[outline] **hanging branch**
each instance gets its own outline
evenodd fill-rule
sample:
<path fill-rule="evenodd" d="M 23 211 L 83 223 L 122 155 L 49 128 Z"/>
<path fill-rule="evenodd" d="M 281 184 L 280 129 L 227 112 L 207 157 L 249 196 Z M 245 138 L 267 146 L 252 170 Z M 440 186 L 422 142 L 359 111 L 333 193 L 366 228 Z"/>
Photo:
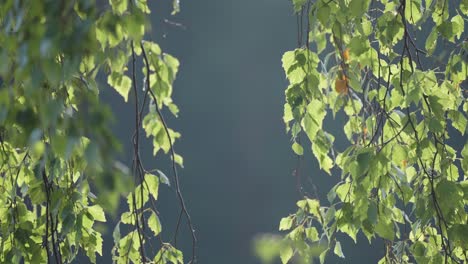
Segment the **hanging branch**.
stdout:
<path fill-rule="evenodd" d="M 466 239 L 461 234 L 467 230 L 463 193 L 465 177 L 456 174 L 461 167 L 466 175 L 467 143 L 461 146 L 449 146 L 446 142 L 454 128 L 463 135 L 466 131 L 466 110 L 468 103 L 460 86 L 464 81 L 466 61 L 460 41 L 466 42 L 462 34 L 466 5 L 455 2 L 456 15 L 451 18 L 445 9 L 450 1 L 439 1 L 426 4 L 415 1 L 314 1 L 309 16 L 315 16 L 307 34 L 318 33 L 320 38 L 310 40 L 317 45 L 335 45 L 335 50 L 320 58 L 322 49 L 315 53 L 309 49 L 322 65 L 303 72 L 298 69 L 311 59 L 297 56 L 298 49 L 286 52 L 282 60 L 284 71 L 290 84 L 286 90 L 285 122 L 288 129 L 291 122 L 307 135 L 319 165 L 327 171 L 334 167 L 341 172 L 341 179 L 327 194 L 331 206 L 322 206 L 319 200 L 306 198 L 297 202 L 297 213 L 281 219 L 279 230 L 290 230 L 285 239 L 295 243 L 287 243 L 280 254 L 283 263 L 296 256 L 307 262 L 312 257 L 302 249 L 308 246 L 313 247 L 317 239 L 322 242 L 324 235 L 328 240 L 320 256 L 322 263 L 330 250 L 344 259 L 336 233 L 344 232 L 354 239 L 359 231 L 363 231 L 369 241 L 377 236 L 384 239 L 386 254 L 381 261 L 429 261 L 461 264 L 467 258 Z M 323 130 L 324 118 L 329 112 L 343 114 L 348 118 L 344 129 L 350 145 L 331 160 L 328 156 L 334 145 L 317 137 L 317 131 Z M 442 70 L 424 68 L 422 54 L 427 55 L 436 49 L 439 38 L 452 42 L 454 48 Z M 432 33 L 426 40 L 426 51 L 418 47 L 416 37 L 424 25 L 432 26 Z M 303 17 L 306 1 L 292 1 L 296 17 Z M 307 79 L 310 71 L 318 77 L 318 88 L 307 86 Z M 327 68 L 329 57 L 338 52 L 336 65 Z M 335 94 L 330 84 L 337 70 L 340 76 L 335 81 Z M 432 251 L 430 256 L 416 255 L 424 248 Z M 298 43 L 301 44 L 303 33 L 298 20 Z M 308 228 L 318 232 L 318 237 L 302 231 Z M 312 218 L 305 226 L 297 218 Z M 408 215 L 408 204 L 414 208 Z M 296 139 L 297 129 L 291 133 Z M 301 148 L 293 145 L 293 151 Z"/>
<path fill-rule="evenodd" d="M 137 178 L 142 187 L 140 189 L 141 202 L 143 203 L 143 198 L 144 186 L 143 188 L 144 176 L 142 173 L 141 164 L 139 150 L 139 139 L 140 119 L 138 95 L 136 80 L 136 58 L 134 48 L 134 44 L 132 40 L 131 44 L 132 56 L 132 81 L 134 93 L 135 103 L 135 129 L 133 137 L 133 148 L 134 150 L 132 166 L 135 179 L 135 183 Z M 137 205 L 136 202 L 136 196 L 134 192 L 132 192 L 133 212 L 135 219 L 136 228 L 138 236 L 140 243 L 140 256 L 143 263 L 146 263 L 146 256 L 144 246 L 144 219 L 142 209 L 145 204 Z"/>
<path fill-rule="evenodd" d="M 154 93 L 151 89 L 150 82 L 150 66 L 146 51 L 142 43 L 140 43 L 140 47 L 141 47 L 146 69 L 146 73 L 147 81 L 146 79 L 147 90 L 150 94 L 156 106 L 156 111 L 161 122 L 163 126 L 170 145 L 170 149 L 172 161 L 172 168 L 175 185 L 176 193 L 180 204 L 181 210 L 176 226 L 176 231 L 174 235 L 175 245 L 176 247 L 176 240 L 178 233 L 179 228 L 181 221 L 180 215 L 183 214 L 186 218 L 188 227 L 190 231 L 192 239 L 192 257 L 189 263 L 196 263 L 196 248 L 197 240 L 192 222 L 184 201 L 180 188 L 179 178 L 177 170 L 176 159 L 175 152 L 173 144 L 173 140 L 170 134 L 168 127 L 164 118 L 159 108 L 157 99 Z"/>

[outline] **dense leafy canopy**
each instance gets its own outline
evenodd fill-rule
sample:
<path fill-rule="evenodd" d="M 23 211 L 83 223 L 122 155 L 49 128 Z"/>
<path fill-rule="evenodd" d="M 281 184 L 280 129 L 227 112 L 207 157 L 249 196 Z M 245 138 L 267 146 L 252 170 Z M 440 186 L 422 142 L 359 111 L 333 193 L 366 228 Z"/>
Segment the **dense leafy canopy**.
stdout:
<path fill-rule="evenodd" d="M 147 15 L 151 13 L 146 0 L 131 1 L 123 0 L 98 1 L 88 0 L 66 1 L 4 0 L 0 5 L 0 121 L 0 263 L 70 263 L 79 255 L 86 255 L 91 262 L 96 262 L 96 254 L 102 255 L 103 238 L 99 222 L 105 222 L 109 212 L 114 215 L 122 196 L 126 196 L 128 211 L 120 215 L 113 233 L 114 242 L 113 261 L 117 263 L 184 263 L 183 254 L 176 248 L 177 230 L 172 245 L 161 238 L 162 227 L 156 208 L 160 183 L 169 184 L 169 180 L 161 171 L 144 169 L 139 156 L 139 137 L 143 130 L 153 141 L 155 157 L 162 151 L 171 156 L 176 190 L 181 203 L 181 215 L 185 215 L 192 231 L 191 224 L 178 186 L 177 165 L 182 166 L 182 157 L 174 152 L 173 143 L 181 135 L 167 127 L 161 112 L 166 107 L 176 116 L 179 108 L 171 101 L 172 87 L 179 65 L 178 59 L 162 52 L 158 44 L 144 38 L 150 27 Z M 99 92 L 108 86 L 97 81 L 98 77 L 107 79 L 108 85 L 135 106 L 135 131 L 132 143 L 134 147 L 132 170 L 116 161 L 115 155 L 120 146 L 110 131 L 111 110 L 99 100 Z M 174 14 L 179 11 L 178 1 L 174 0 Z M 143 65 L 141 72 L 136 69 L 137 59 Z"/>
<path fill-rule="evenodd" d="M 329 253 L 345 258 L 337 234 L 344 233 L 356 242 L 358 233 L 362 232 L 370 243 L 385 243 L 387 252 L 378 263 L 465 263 L 468 259 L 468 146 L 466 139 L 468 104 L 467 96 L 468 56 L 468 43 L 465 29 L 468 11 L 468 1 L 428 0 L 315 0 L 292 0 L 298 20 L 298 48 L 284 54 L 282 64 L 289 83 L 285 93 L 284 121 L 292 138 L 292 149 L 298 156 L 308 153 L 299 139 L 304 133 L 311 143 L 311 149 L 321 169 L 331 175 L 339 176 L 339 181 L 328 193 L 328 202 L 319 202 L 318 197 L 306 197 L 297 203 L 298 211 L 281 220 L 279 229 L 289 231 L 283 240 L 278 241 L 278 237 L 263 237 L 256 241 L 257 254 L 268 264 L 279 256 L 284 264 L 293 259 L 309 264 L 315 256 L 323 263 Z M 335 136 L 325 130 L 324 121 L 327 115 L 344 116 L 343 132 L 349 143 L 345 149 L 338 149 L 334 144 Z M 464 142 L 454 141 L 454 137 L 463 138 Z"/>

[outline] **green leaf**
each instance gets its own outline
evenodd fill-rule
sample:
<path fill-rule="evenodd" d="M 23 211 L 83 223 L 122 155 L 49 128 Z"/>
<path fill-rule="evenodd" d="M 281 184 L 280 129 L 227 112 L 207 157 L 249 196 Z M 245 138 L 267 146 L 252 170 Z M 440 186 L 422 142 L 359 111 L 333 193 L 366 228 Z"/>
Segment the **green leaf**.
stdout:
<path fill-rule="evenodd" d="M 369 42 L 368 41 L 366 37 L 355 37 L 350 41 L 349 45 L 350 51 L 351 52 L 357 56 L 359 56 L 364 53 L 368 51 L 370 48 Z"/>
<path fill-rule="evenodd" d="M 461 35 L 464 29 L 464 23 L 463 18 L 459 15 L 457 15 L 453 17 L 451 21 L 445 21 L 437 27 L 437 29 L 441 34 L 444 37 L 450 41 L 453 42 L 455 41 L 455 37 L 460 38 Z"/>
<path fill-rule="evenodd" d="M 144 1 L 136 1 L 134 2 L 136 7 L 139 9 L 143 12 L 147 14 L 150 14 L 150 10 L 147 4 L 147 1 L 146 0 Z"/>
<path fill-rule="evenodd" d="M 124 16 L 125 18 L 124 25 L 125 31 L 128 35 L 128 38 L 132 39 L 136 42 L 140 42 L 142 39 L 145 33 L 145 21 L 143 16 L 139 13 L 136 13 L 129 16 Z M 139 45 L 136 45 L 135 49 L 135 53 L 138 55 L 142 54 L 141 53 L 141 49 Z"/>
<path fill-rule="evenodd" d="M 468 200 L 468 180 L 463 180 L 465 181 L 462 181 L 458 184 L 460 184 L 460 187 L 463 191 L 464 195 L 464 199 L 467 200 Z"/>
<path fill-rule="evenodd" d="M 132 82 L 130 78 L 122 74 L 115 72 L 112 73 L 112 74 L 108 76 L 108 84 L 112 87 L 123 97 L 125 102 L 129 101 L 128 100 L 128 95 L 131 88 L 131 86 Z"/>
<path fill-rule="evenodd" d="M 375 227 L 375 232 L 381 237 L 385 239 L 392 240 L 393 240 L 395 235 L 392 221 L 386 216 L 384 216 L 382 215 L 379 219 L 377 224 Z"/>
<path fill-rule="evenodd" d="M 358 229 L 353 225 L 349 223 L 343 225 L 338 229 L 342 232 L 346 234 L 356 243 L 357 241 L 357 235 Z"/>
<path fill-rule="evenodd" d="M 145 181 L 146 182 L 149 194 L 156 200 L 158 199 L 159 187 L 159 178 L 156 176 L 152 174 L 147 173 L 144 177 Z"/>
<path fill-rule="evenodd" d="M 299 144 L 296 142 L 294 142 L 292 146 L 292 148 L 295 153 L 295 154 L 300 156 L 303 155 L 303 147 Z"/>
<path fill-rule="evenodd" d="M 449 228 L 448 232 L 450 241 L 454 243 L 455 243 L 455 245 L 460 247 L 467 251 L 468 247 L 468 224 L 456 224 Z"/>
<path fill-rule="evenodd" d="M 336 193 L 341 201 L 344 202 L 345 202 L 347 196 L 351 189 L 351 183 L 344 183 L 336 187 Z"/>
<path fill-rule="evenodd" d="M 326 153 L 322 144 L 318 144 L 317 142 L 319 141 L 316 141 L 315 144 L 312 145 L 312 152 L 319 162 L 320 168 L 330 175 L 331 175 L 330 170 L 333 166 L 333 161 Z"/>
<path fill-rule="evenodd" d="M 255 255 L 259 257 L 262 263 L 272 263 L 278 256 L 280 249 L 284 246 L 282 238 L 278 236 L 267 234 L 259 235 L 254 239 L 254 245 Z"/>
<path fill-rule="evenodd" d="M 180 12 L 180 1 L 178 0 L 173 0 L 173 12 L 172 10 L 171 15 L 174 15 Z"/>
<path fill-rule="evenodd" d="M 97 205 L 94 205 L 87 208 L 88 211 L 92 216 L 95 221 L 106 222 L 105 214 L 101 206 Z"/>
<path fill-rule="evenodd" d="M 369 36 L 372 32 L 373 28 L 372 27 L 372 23 L 368 20 L 363 18 L 363 20 L 360 26 L 362 26 L 362 32 L 364 36 Z"/>
<path fill-rule="evenodd" d="M 128 258 L 137 262 L 138 258 L 139 258 L 138 251 L 140 244 L 137 233 L 136 231 L 131 231 L 119 241 L 119 252 L 125 256 L 128 262 Z"/>
<path fill-rule="evenodd" d="M 435 133 L 441 133 L 444 131 L 444 127 L 443 120 L 441 120 L 435 117 L 432 117 L 428 119 L 429 123 L 429 130 Z"/>
<path fill-rule="evenodd" d="M 454 110 L 450 111 L 449 112 L 449 118 L 450 118 L 452 122 L 452 126 L 458 130 L 462 135 L 464 135 L 468 124 L 468 120 L 467 119 L 463 113 L 458 111 L 452 111 Z"/>
<path fill-rule="evenodd" d="M 330 249 L 327 249 L 325 250 L 320 254 L 319 259 L 321 264 L 324 264 L 325 263 L 325 259 L 327 254 L 329 250 Z"/>
<path fill-rule="evenodd" d="M 287 103 L 285 103 L 284 106 L 284 111 L 283 120 L 286 126 L 287 126 L 287 130 L 289 130 L 289 122 L 293 120 L 294 120 L 294 118 L 292 112 L 291 106 Z"/>
<path fill-rule="evenodd" d="M 294 8 L 295 13 L 296 12 L 299 12 L 301 10 L 302 6 L 306 4 L 307 0 L 292 0 Z"/>
<path fill-rule="evenodd" d="M 423 242 L 418 241 L 411 246 L 411 250 L 415 256 L 424 256 L 426 253 L 426 247 Z"/>
<path fill-rule="evenodd" d="M 334 139 L 332 135 L 322 131 L 318 131 L 316 138 L 313 140 L 312 147 L 312 151 L 314 155 L 317 159 L 319 163 L 321 169 L 322 169 L 330 175 L 331 174 L 330 170 L 333 166 L 333 161 L 328 155 L 332 146 Z"/>
<path fill-rule="evenodd" d="M 131 212 L 136 208 L 140 208 L 142 207 L 148 202 L 149 198 L 149 194 L 148 190 L 145 185 L 142 189 L 142 187 L 141 183 L 135 188 L 134 192 L 129 193 L 127 197 L 127 203 Z M 135 196 L 135 201 L 133 200 L 134 198 Z"/>
<path fill-rule="evenodd" d="M 291 228 L 293 224 L 294 216 L 289 216 L 281 219 L 280 223 L 279 228 L 280 231 L 287 230 L 291 229 Z"/>
<path fill-rule="evenodd" d="M 464 14 L 468 13 L 468 0 L 462 0 L 460 4 L 460 9 Z"/>
<path fill-rule="evenodd" d="M 317 229 L 314 227 L 310 227 L 305 229 L 306 236 L 309 240 L 314 241 L 318 241 L 319 239 L 319 235 Z"/>
<path fill-rule="evenodd" d="M 421 11 L 422 7 L 420 2 L 416 1 L 410 1 L 407 5 L 405 9 L 405 15 L 407 19 L 408 22 L 412 24 L 417 24 L 421 17 Z"/>
<path fill-rule="evenodd" d="M 73 205 L 71 204 L 66 204 L 61 214 L 62 219 L 62 228 L 61 232 L 64 234 L 66 234 L 72 231 L 75 226 L 76 220 L 76 216 L 73 211 Z"/>
<path fill-rule="evenodd" d="M 324 26 L 328 25 L 328 22 L 330 19 L 331 8 L 327 4 L 323 4 L 323 1 L 317 1 L 317 5 L 320 5 L 320 11 L 316 14 L 318 19 L 321 23 Z"/>
<path fill-rule="evenodd" d="M 184 264 L 183 259 L 183 255 L 182 251 L 179 250 L 173 247 L 171 249 L 171 253 L 173 257 L 168 259 L 174 262 L 172 263 L 180 264 Z"/>
<path fill-rule="evenodd" d="M 443 179 L 437 184 L 436 189 L 437 200 L 441 210 L 445 215 L 447 214 L 459 205 L 463 198 L 464 193 L 457 183 Z"/>
<path fill-rule="evenodd" d="M 360 18 L 364 15 L 363 14 L 367 12 L 369 6 L 370 0 L 351 0 L 349 4 L 349 11 L 351 15 L 352 16 L 356 18 Z"/>
<path fill-rule="evenodd" d="M 153 231 L 154 235 L 154 236 L 158 236 L 161 233 L 162 229 L 161 224 L 159 218 L 156 214 L 155 212 L 151 212 L 151 214 L 148 220 L 148 224 L 149 228 Z"/>
<path fill-rule="evenodd" d="M 113 231 L 112 236 L 113 236 L 114 244 L 118 244 L 121 238 L 120 227 L 120 220 L 116 225 Z"/>
<path fill-rule="evenodd" d="M 122 14 L 127 10 L 128 2 L 127 0 L 111 0 L 110 3 L 115 13 L 116 12 L 118 14 Z"/>
<path fill-rule="evenodd" d="M 402 21 L 396 17 L 397 13 L 395 12 L 386 12 L 377 19 L 377 27 L 380 33 L 379 36 L 380 40 L 387 44 L 393 44 L 402 39 L 404 31 Z"/>
<path fill-rule="evenodd" d="M 432 55 L 437 45 L 437 42 L 438 32 L 436 27 L 434 27 L 429 35 L 426 40 L 425 44 L 425 48 L 428 53 L 428 55 Z"/>
<path fill-rule="evenodd" d="M 162 171 L 158 170 L 157 171 L 159 175 L 160 179 L 160 180 L 162 183 L 167 185 L 170 186 L 170 182 L 169 179 Z"/>
<path fill-rule="evenodd" d="M 460 14 L 456 14 L 451 20 L 455 25 L 454 25 L 456 33 L 455 35 L 457 39 L 460 39 L 465 29 L 464 27 L 465 23 L 464 19 L 463 18 Z"/>
<path fill-rule="evenodd" d="M 44 186 L 42 181 L 34 179 L 30 184 L 28 192 L 30 198 L 33 203 L 37 204 L 41 204 L 41 203 L 46 201 L 46 195 L 44 190 Z"/>
<path fill-rule="evenodd" d="M 371 201 L 369 204 L 369 206 L 367 212 L 367 218 L 371 224 L 375 225 L 377 222 L 377 215 L 378 217 L 377 205 L 375 201 Z"/>
<path fill-rule="evenodd" d="M 287 235 L 288 238 L 292 240 L 301 243 L 299 242 L 303 239 L 304 231 L 304 226 L 300 225 L 296 227 Z"/>
<path fill-rule="evenodd" d="M 124 224 L 134 225 L 135 223 L 135 221 L 134 214 L 130 212 L 125 212 L 121 214 L 120 221 Z"/>
<path fill-rule="evenodd" d="M 174 155 L 175 161 L 176 163 L 183 168 L 184 167 L 183 164 L 183 157 L 178 154 L 176 154 Z"/>
<path fill-rule="evenodd" d="M 157 43 L 150 41 L 144 41 L 143 44 L 145 50 L 155 55 L 161 55 L 162 52 L 160 47 Z"/>
<path fill-rule="evenodd" d="M 359 151 L 359 154 L 357 154 L 356 159 L 356 166 L 352 166 L 351 172 L 356 179 L 360 177 L 365 173 L 367 172 L 370 166 L 370 163 L 375 154 L 373 153 L 374 149 L 372 148 L 367 148 Z"/>
<path fill-rule="evenodd" d="M 336 241 L 334 249 L 334 253 L 338 256 L 342 258 L 346 258 L 345 257 L 342 251 L 341 244 L 339 241 Z"/>
<path fill-rule="evenodd" d="M 303 128 L 310 140 L 312 141 L 314 140 L 316 136 L 318 131 L 322 129 L 322 123 L 325 117 L 326 113 L 324 106 L 322 102 L 316 99 L 314 99 L 308 104 L 307 108 L 307 112 L 303 120 L 302 125 Z"/>
<path fill-rule="evenodd" d="M 285 264 L 289 262 L 289 261 L 292 257 L 294 253 L 293 249 L 290 246 L 286 246 L 280 250 L 280 257 L 283 264 Z"/>
<path fill-rule="evenodd" d="M 101 233 L 95 232 L 94 231 L 95 238 L 95 242 L 94 251 L 100 255 L 101 256 L 103 255 L 102 252 L 103 241 Z"/>
<path fill-rule="evenodd" d="M 319 219 L 321 219 L 322 218 L 320 210 L 320 204 L 318 200 L 314 199 L 306 199 L 307 202 L 308 212 Z"/>
<path fill-rule="evenodd" d="M 287 76 L 291 68 L 295 62 L 295 51 L 288 51 L 284 53 L 282 59 L 282 65 L 284 70 Z"/>

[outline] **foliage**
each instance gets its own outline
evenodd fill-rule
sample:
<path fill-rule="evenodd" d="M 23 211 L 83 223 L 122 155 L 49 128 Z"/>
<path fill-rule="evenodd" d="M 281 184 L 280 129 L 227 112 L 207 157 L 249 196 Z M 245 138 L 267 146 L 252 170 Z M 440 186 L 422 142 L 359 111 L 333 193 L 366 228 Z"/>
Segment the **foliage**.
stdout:
<path fill-rule="evenodd" d="M 148 170 L 142 166 L 139 154 L 140 135 L 143 129 L 153 142 L 155 156 L 159 157 L 162 151 L 172 157 L 175 188 L 181 205 L 181 215 L 185 215 L 191 231 L 193 229 L 180 192 L 176 165 L 182 166 L 182 157 L 175 153 L 173 144 L 180 134 L 168 128 L 161 112 L 164 107 L 176 116 L 179 108 L 171 101 L 172 87 L 179 65 L 178 59 L 162 52 L 158 44 L 144 38 L 150 27 L 147 15 L 151 13 L 146 1 L 111 0 L 107 2 L 88 0 L 66 1 L 5 0 L 0 3 L 0 61 L 0 204 L 0 263 L 70 263 L 79 255 L 86 255 L 92 263 L 96 263 L 96 254 L 102 255 L 103 237 L 99 223 L 106 222 L 108 216 L 114 214 L 123 195 L 127 196 L 128 211 L 122 214 L 113 232 L 114 244 L 112 254 L 114 263 L 183 263 L 183 256 L 176 246 L 177 228 L 172 245 L 161 238 L 162 228 L 156 208 L 160 183 L 170 184 L 167 178 L 160 170 Z M 116 160 L 115 155 L 120 146 L 110 131 L 112 116 L 110 109 L 99 100 L 99 92 L 106 87 L 96 80 L 107 77 L 107 83 L 135 107 L 135 132 L 132 141 L 134 148 L 132 169 L 130 170 Z M 139 58 L 142 62 L 142 74 L 137 73 L 136 64 Z M 174 15 L 179 9 L 178 1 L 174 0 Z M 144 75 L 141 85 L 136 79 Z M 151 241 L 159 241 L 160 246 L 153 245 Z M 192 232 L 193 244 L 196 239 Z"/>
<path fill-rule="evenodd" d="M 303 155 L 306 144 L 301 144 L 300 137 L 304 133 L 311 142 L 311 149 L 321 169 L 331 175 L 341 174 L 339 181 L 327 194 L 329 206 L 317 198 L 305 197 L 297 203 L 297 212 L 282 219 L 279 228 L 288 232 L 276 253 L 267 253 L 258 246 L 259 253 L 267 256 L 264 261 L 280 256 L 283 264 L 295 259 L 310 263 L 313 257 L 319 257 L 321 263 L 332 253 L 340 257 L 344 256 L 337 234 L 342 232 L 356 242 L 359 231 L 372 243 L 385 243 L 386 253 L 378 263 L 465 263 L 468 259 L 468 179 L 468 146 L 465 135 L 467 125 L 468 103 L 467 97 L 468 45 L 465 28 L 468 10 L 468 1 L 426 0 L 378 0 L 292 0 L 298 21 L 298 48 L 285 53 L 282 59 L 283 68 L 290 83 L 285 92 L 284 120 L 292 139 L 292 149 L 298 155 Z M 345 149 L 338 149 L 333 142 L 342 134 L 333 135 L 324 130 L 324 121 L 329 115 L 344 117 L 343 132 L 349 143 Z M 461 135 L 465 142 L 453 141 Z M 315 249 L 321 245 L 324 249 L 317 253 Z"/>

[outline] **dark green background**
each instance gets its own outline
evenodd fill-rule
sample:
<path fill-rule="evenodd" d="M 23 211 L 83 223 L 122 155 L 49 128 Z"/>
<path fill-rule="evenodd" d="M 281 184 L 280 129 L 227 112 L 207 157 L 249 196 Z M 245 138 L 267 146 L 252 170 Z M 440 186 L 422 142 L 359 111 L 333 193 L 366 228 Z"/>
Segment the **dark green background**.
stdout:
<path fill-rule="evenodd" d="M 181 0 L 181 13 L 174 17 L 170 16 L 171 1 L 151 1 L 153 30 L 151 38 L 161 44 L 162 49 L 178 58 L 182 64 L 174 88 L 174 100 L 181 110 L 179 119 L 168 118 L 169 126 L 182 133 L 182 139 L 176 143 L 176 151 L 184 156 L 185 169 L 180 170 L 183 192 L 196 229 L 198 240 L 198 263 L 216 264 L 260 263 L 252 254 L 252 240 L 256 234 L 277 231 L 280 219 L 295 211 L 295 203 L 300 197 L 296 188 L 296 180 L 292 174 L 297 162 L 282 120 L 285 88 L 287 84 L 281 65 L 281 57 L 283 53 L 296 47 L 296 20 L 289 0 L 205 0 L 199 1 Z M 133 122 L 133 108 L 125 102 L 108 86 L 102 97 L 112 105 L 116 118 L 115 133 L 124 144 L 125 152 L 122 157 L 130 166 L 131 153 L 130 144 Z M 384 254 L 382 242 L 372 249 L 361 235 L 359 247 L 345 237 L 343 247 L 346 260 L 331 258 L 326 263 L 374 263 Z M 165 240 L 169 240 L 173 232 L 179 209 L 174 190 L 164 187 L 159 199 L 159 205 Z M 319 194 L 323 199 L 331 184 L 340 178 L 337 172 L 331 177 L 321 172 L 310 152 L 308 148 L 302 167 L 302 177 L 316 185 Z M 143 154 L 147 168 L 160 168 L 172 179 L 169 160 L 152 158 L 150 141 L 145 141 Z M 180 237 L 187 260 L 191 251 L 189 234 L 185 226 Z M 110 263 L 111 236 L 109 234 L 102 263 Z M 344 122 L 340 120 L 328 120 L 328 128 L 338 131 Z M 164 19 L 183 24 L 185 29 L 165 23 Z M 311 184 L 305 184 L 306 191 L 312 194 Z"/>

